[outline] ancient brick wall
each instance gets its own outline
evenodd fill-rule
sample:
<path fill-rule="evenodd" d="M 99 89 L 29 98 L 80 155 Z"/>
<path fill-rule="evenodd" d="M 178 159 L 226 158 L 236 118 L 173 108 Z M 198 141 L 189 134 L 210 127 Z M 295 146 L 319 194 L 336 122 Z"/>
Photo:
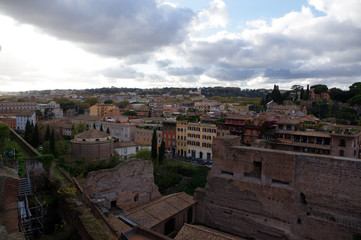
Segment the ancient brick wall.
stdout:
<path fill-rule="evenodd" d="M 84 157 L 86 161 L 101 160 L 108 159 L 112 156 L 114 151 L 114 147 L 113 142 L 94 143 L 72 142 L 72 156 L 73 160 L 75 160 L 80 157 Z"/>
<path fill-rule="evenodd" d="M 87 179 L 86 186 L 87 184 L 86 193 L 92 198 L 98 200 L 99 205 L 109 208 L 111 207 L 112 202 L 121 208 L 123 204 L 132 204 L 136 202 L 143 202 L 151 200 L 161 196 L 156 185 L 154 184 L 153 167 L 152 162 L 141 160 L 133 159 L 124 163 L 118 164 L 115 168 L 102 170 L 89 173 Z"/>
<path fill-rule="evenodd" d="M 240 140 L 236 137 L 228 137 L 215 139 L 213 165 L 205 189 L 196 190 L 195 197 L 198 201 L 196 221 L 242 236 L 260 239 L 350 239 L 361 233 L 361 161 L 355 159 L 308 154 L 265 149 L 231 146 Z"/>

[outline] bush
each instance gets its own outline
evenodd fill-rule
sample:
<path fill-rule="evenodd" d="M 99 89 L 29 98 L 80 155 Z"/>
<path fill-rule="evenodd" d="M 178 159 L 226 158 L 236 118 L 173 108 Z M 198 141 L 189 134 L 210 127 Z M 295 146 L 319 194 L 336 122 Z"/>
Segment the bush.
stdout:
<path fill-rule="evenodd" d="M 34 159 L 42 163 L 45 170 L 49 171 L 53 160 L 54 160 L 54 156 L 52 154 L 48 154 L 40 156 L 39 156 Z"/>

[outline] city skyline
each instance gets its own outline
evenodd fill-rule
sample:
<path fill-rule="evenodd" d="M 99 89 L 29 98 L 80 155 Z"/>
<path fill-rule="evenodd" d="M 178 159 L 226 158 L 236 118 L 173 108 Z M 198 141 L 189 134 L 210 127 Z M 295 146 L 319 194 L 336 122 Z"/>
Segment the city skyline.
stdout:
<path fill-rule="evenodd" d="M 346 89 L 353 83 L 360 81 L 361 23 L 361 3 L 356 0 L 346 0 L 341 2 L 334 0 L 285 1 L 279 0 L 270 2 L 262 0 L 252 1 L 203 0 L 194 2 L 189 0 L 151 1 L 147 0 L 127 1 L 108 0 L 100 4 L 96 1 L 66 0 L 54 2 L 42 0 L 20 1 L 4 1 L 0 3 L 0 47 L 0 91 L 19 91 L 53 89 L 78 89 L 108 87 L 132 87 L 141 88 L 164 87 L 200 87 L 227 86 L 253 89 L 258 88 L 272 88 L 275 83 L 285 90 L 296 84 L 305 86 L 319 84 Z"/>

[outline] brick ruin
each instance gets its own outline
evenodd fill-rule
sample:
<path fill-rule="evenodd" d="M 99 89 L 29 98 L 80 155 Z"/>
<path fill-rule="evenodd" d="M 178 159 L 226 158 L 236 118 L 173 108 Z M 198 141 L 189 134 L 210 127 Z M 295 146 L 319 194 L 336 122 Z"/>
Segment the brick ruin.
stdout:
<path fill-rule="evenodd" d="M 134 159 L 132 160 L 119 164 L 114 168 L 110 169 L 106 169 L 89 173 L 86 182 L 86 192 L 98 205 L 109 209 L 112 205 L 122 208 L 127 205 L 139 202 L 146 202 L 161 196 L 156 185 L 154 184 L 153 167 L 152 163 L 149 161 Z"/>
<path fill-rule="evenodd" d="M 361 161 L 357 159 L 335 157 L 275 150 L 237 146 L 240 140 L 238 136 L 215 138 L 213 153 L 213 165 L 207 180 L 206 188 L 196 190 L 195 198 L 198 202 L 196 217 L 196 221 L 240 236 L 259 239 L 359 239 L 361 232 Z"/>

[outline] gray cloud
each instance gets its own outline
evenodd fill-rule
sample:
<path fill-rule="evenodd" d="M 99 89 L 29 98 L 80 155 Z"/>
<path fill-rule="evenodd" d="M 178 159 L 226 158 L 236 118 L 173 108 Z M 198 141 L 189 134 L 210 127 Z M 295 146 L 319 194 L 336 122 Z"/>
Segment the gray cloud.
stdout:
<path fill-rule="evenodd" d="M 110 68 L 103 70 L 101 74 L 106 77 L 112 78 L 129 79 L 141 78 L 145 76 L 144 75 L 142 72 L 138 72 L 134 69 L 129 67 L 120 66 L 117 68 Z"/>
<path fill-rule="evenodd" d="M 160 60 L 156 62 L 157 66 L 161 68 L 162 68 L 166 67 L 172 63 L 172 61 L 168 60 Z"/>
<path fill-rule="evenodd" d="M 198 67 L 194 67 L 186 68 L 182 67 L 178 67 L 176 68 L 169 68 L 166 70 L 169 75 L 177 76 L 194 75 L 201 75 L 205 70 L 205 69 Z"/>
<path fill-rule="evenodd" d="M 221 81 L 230 81 L 245 80 L 251 78 L 253 75 L 254 77 L 255 72 L 254 70 L 244 69 L 229 69 L 219 68 L 215 68 L 206 72 L 207 75 L 213 78 L 215 78 Z"/>
<path fill-rule="evenodd" d="M 34 25 L 55 36 L 61 39 L 72 41 L 82 45 L 87 49 L 99 54 L 111 56 L 123 56 L 152 51 L 161 47 L 181 42 L 187 34 L 186 27 L 194 15 L 193 11 L 189 9 L 179 8 L 175 8 L 168 5 L 157 5 L 157 1 L 153 0 L 108 0 L 100 1 L 96 0 L 82 1 L 78 0 L 72 1 L 61 0 L 57 1 L 41 0 L 13 0 L 11 1 L 0 1 L 0 12 L 13 17 L 18 21 Z"/>

